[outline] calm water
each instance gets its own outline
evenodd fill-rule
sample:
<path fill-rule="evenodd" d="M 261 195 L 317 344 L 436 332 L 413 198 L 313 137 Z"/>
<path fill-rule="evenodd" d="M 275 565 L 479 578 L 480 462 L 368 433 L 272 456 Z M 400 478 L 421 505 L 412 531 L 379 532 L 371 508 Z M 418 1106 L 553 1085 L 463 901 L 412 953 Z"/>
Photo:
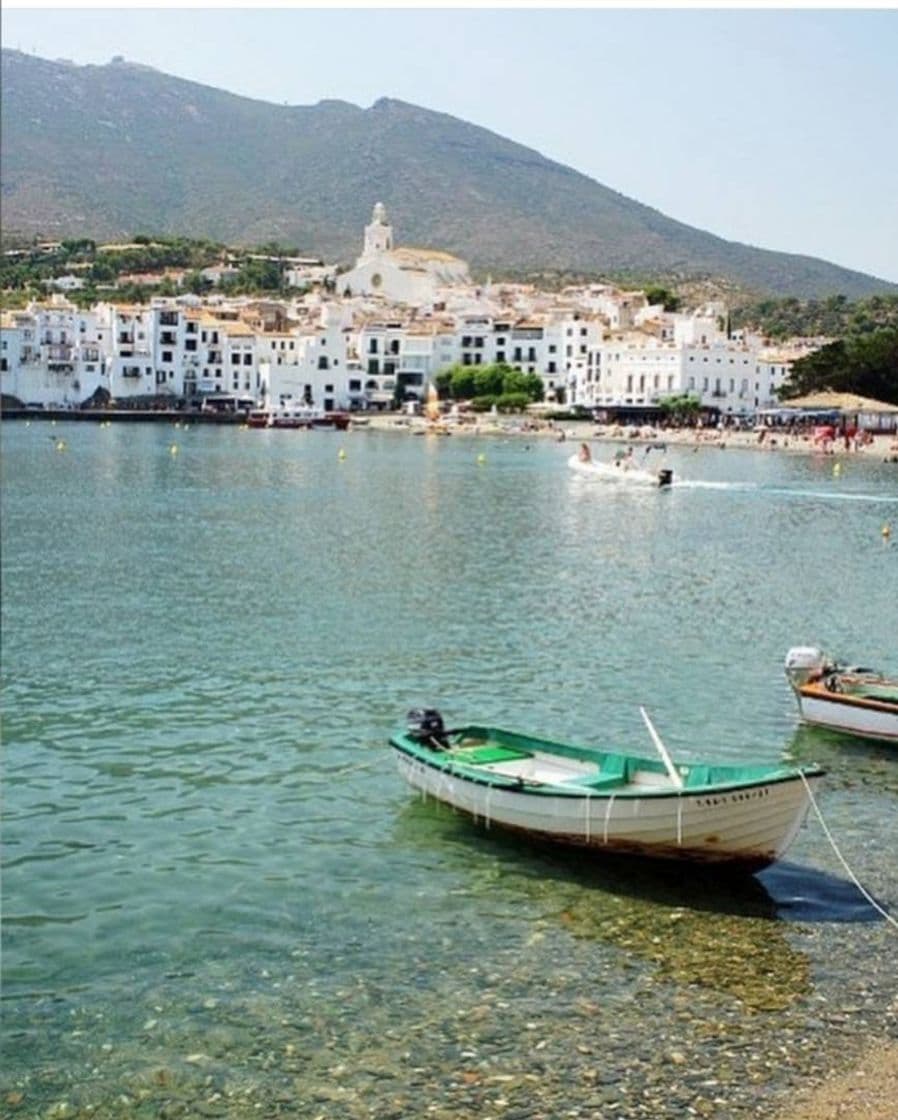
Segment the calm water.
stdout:
<path fill-rule="evenodd" d="M 830 772 L 820 805 L 849 865 L 886 908 L 898 911 L 898 754 L 799 728 L 780 665 L 790 644 L 816 643 L 851 659 L 898 668 L 898 467 L 853 459 L 836 478 L 830 460 L 711 449 L 670 451 L 680 485 L 669 492 L 615 492 L 567 471 L 571 443 L 417 438 L 397 433 L 250 432 L 233 429 L 4 423 L 3 428 L 3 1058 L 0 1109 L 27 1116 L 501 1116 L 683 1116 L 766 1116 L 804 1073 L 817 1073 L 874 1034 L 897 1034 L 898 938 L 852 888 L 816 821 L 807 824 L 784 865 L 741 883 L 571 857 L 511 843 L 417 798 L 398 781 L 385 742 L 410 706 L 438 705 L 449 722 L 477 719 L 550 736 L 650 748 L 637 709 L 644 704 L 677 757 L 822 761 Z"/>

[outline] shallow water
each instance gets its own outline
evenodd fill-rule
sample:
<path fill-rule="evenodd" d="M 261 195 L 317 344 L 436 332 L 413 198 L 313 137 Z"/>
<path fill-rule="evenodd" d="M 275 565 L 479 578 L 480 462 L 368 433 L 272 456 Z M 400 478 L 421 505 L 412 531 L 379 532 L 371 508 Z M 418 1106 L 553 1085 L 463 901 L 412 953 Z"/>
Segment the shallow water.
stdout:
<path fill-rule="evenodd" d="M 483 831 L 401 786 L 385 743 L 410 706 L 438 705 L 449 721 L 480 720 L 549 736 L 651 750 L 637 708 L 644 704 L 675 756 L 685 759 L 821 761 L 830 771 L 819 805 L 847 863 L 883 906 L 898 911 L 898 756 L 893 749 L 799 728 L 781 666 L 787 647 L 811 642 L 865 663 L 898 668 L 898 474 L 894 465 L 851 460 L 838 478 L 828 460 L 706 448 L 669 450 L 678 483 L 669 491 L 622 491 L 570 473 L 570 446 L 538 441 L 144 426 L 3 424 L 3 661 L 4 683 L 3 1056 L 0 1102 L 18 1115 L 263 1116 L 654 1116 L 767 1116 L 800 1075 L 817 1072 L 876 1033 L 896 1033 L 897 935 L 860 897 L 813 819 L 782 864 L 746 881 L 549 852 Z"/>

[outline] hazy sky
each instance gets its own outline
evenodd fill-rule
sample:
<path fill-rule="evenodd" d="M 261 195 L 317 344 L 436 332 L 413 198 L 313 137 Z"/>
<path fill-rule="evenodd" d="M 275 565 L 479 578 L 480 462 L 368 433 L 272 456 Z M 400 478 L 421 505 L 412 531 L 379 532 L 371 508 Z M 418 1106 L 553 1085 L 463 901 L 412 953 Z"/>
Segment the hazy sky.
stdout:
<path fill-rule="evenodd" d="M 78 63 L 104 63 L 116 54 L 204 84 L 275 103 L 309 104 L 335 97 L 366 107 L 381 96 L 394 97 L 462 118 L 522 143 L 680 221 L 754 246 L 815 256 L 898 282 L 898 9 L 533 8 L 407 7 L 310 8 L 162 7 L 42 8 L 21 0 L 4 0 L 2 45 Z M 403 215 L 392 215 L 400 240 Z"/>

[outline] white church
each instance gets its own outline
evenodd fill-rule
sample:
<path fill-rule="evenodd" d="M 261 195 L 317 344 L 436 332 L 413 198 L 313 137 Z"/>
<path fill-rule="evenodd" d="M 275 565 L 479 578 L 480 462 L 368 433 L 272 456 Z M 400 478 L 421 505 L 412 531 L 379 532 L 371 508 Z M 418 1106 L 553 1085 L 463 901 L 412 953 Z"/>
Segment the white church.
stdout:
<path fill-rule="evenodd" d="M 390 301 L 418 305 L 432 302 L 441 287 L 471 283 L 467 263 L 448 253 L 439 250 L 403 247 L 393 248 L 393 233 L 384 205 L 378 201 L 373 209 L 371 222 L 365 227 L 364 248 L 354 268 L 337 276 L 337 290 L 339 294 L 360 295 L 380 294 Z"/>

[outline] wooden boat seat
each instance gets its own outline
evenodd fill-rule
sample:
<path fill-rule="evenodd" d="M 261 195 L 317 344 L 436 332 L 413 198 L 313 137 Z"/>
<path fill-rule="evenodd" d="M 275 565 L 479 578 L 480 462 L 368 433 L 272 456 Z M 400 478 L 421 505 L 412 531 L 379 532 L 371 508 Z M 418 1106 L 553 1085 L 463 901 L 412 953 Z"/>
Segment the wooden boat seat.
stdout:
<path fill-rule="evenodd" d="M 565 780 L 563 784 L 567 786 L 575 786 L 600 791 L 624 787 L 627 783 L 626 779 L 618 775 L 603 775 L 599 773 L 583 775 Z"/>
<path fill-rule="evenodd" d="M 706 765 L 694 765 L 689 767 L 688 772 L 684 777 L 684 787 L 688 789 L 700 788 L 711 784 L 711 767 Z"/>
<path fill-rule="evenodd" d="M 627 784 L 630 777 L 630 764 L 628 758 L 617 755 L 610 755 L 602 762 L 600 771 L 567 779 L 564 784 L 578 786 L 598 790 L 604 790 L 618 788 Z"/>

